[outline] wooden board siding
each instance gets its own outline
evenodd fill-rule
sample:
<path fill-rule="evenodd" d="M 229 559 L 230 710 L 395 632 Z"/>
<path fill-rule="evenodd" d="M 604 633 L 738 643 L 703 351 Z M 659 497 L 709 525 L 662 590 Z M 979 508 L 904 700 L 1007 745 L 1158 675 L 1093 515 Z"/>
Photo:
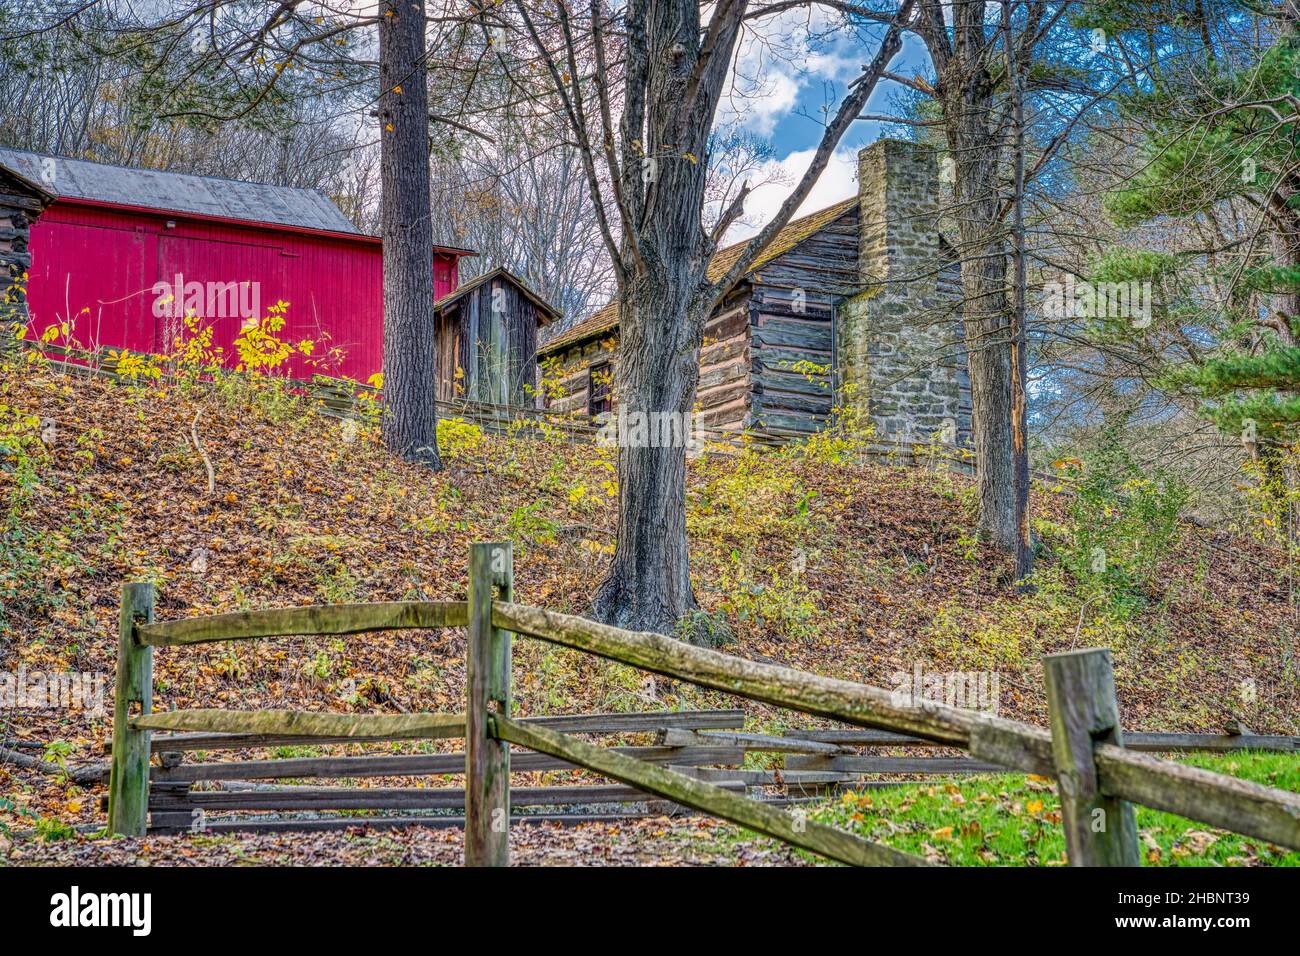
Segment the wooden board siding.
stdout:
<path fill-rule="evenodd" d="M 789 251 L 769 263 L 757 273 L 750 308 L 752 351 L 751 430 L 775 436 L 802 436 L 818 431 L 828 421 L 834 400 L 835 364 L 835 302 L 858 290 L 858 210 L 856 206 Z"/>
<path fill-rule="evenodd" d="M 448 307 L 439 309 L 437 317 L 439 400 L 450 401 L 461 399 L 485 404 L 531 406 L 537 402 L 537 341 L 538 309 L 517 286 L 503 277 L 497 277 L 473 289 Z M 471 355 L 471 342 L 476 346 Z"/>
<path fill-rule="evenodd" d="M 383 365 L 382 244 L 375 238 L 358 235 L 309 234 L 260 223 L 230 223 L 188 218 L 179 213 L 136 211 L 57 200 L 31 228 L 30 311 L 29 337 L 35 339 L 51 324 L 71 321 L 80 348 L 112 347 L 150 353 L 169 349 L 177 320 L 154 315 L 155 283 L 173 283 L 178 273 L 188 282 L 256 283 L 262 314 L 279 299 L 289 304 L 285 324 L 278 336 L 288 343 L 309 339 L 319 344 L 311 360 L 295 354 L 276 372 L 304 381 L 321 372 L 366 383 Z M 242 325 L 240 316 L 204 316 L 204 324 L 214 327 L 214 345 L 223 349 L 228 365 L 239 359 L 232 344 Z M 451 294 L 458 284 L 457 257 L 436 252 L 433 265 L 435 297 Z M 319 365 L 327 349 L 338 349 L 339 359 Z"/>

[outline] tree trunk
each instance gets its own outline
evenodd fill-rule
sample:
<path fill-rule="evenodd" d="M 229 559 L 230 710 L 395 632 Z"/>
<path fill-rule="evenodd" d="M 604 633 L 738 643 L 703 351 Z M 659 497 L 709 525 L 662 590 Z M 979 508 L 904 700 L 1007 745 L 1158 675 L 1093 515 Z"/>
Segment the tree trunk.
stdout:
<path fill-rule="evenodd" d="M 686 450 L 698 380 L 699 344 L 687 340 L 690 291 L 700 279 L 684 268 L 679 278 L 637 276 L 621 300 L 617 412 L 619 428 L 619 514 L 615 555 L 593 601 L 593 615 L 600 621 L 629 629 L 671 633 L 683 616 L 698 607 L 691 584 L 685 517 Z M 677 428 L 664 425 L 663 413 L 676 416 Z M 644 431 L 637 431 L 641 413 L 646 413 Z M 682 438 L 663 444 L 663 437 Z"/>
<path fill-rule="evenodd" d="M 971 389 L 973 433 L 982 534 L 999 548 L 1014 554 L 1017 534 L 1012 415 L 1012 339 L 1007 282 L 1007 247 L 1000 210 L 999 166 L 1002 153 L 1001 135 L 994 127 L 994 85 L 985 61 L 986 31 L 983 2 L 957 9 L 953 50 L 944 58 L 946 67 L 938 79 L 947 145 L 954 160 L 954 200 L 959 239 L 963 290 L 963 315 Z"/>
<path fill-rule="evenodd" d="M 1024 215 L 1025 159 L 1022 66 L 1012 39 L 1011 7 L 1008 0 L 1002 0 L 1003 35 L 1012 108 L 1013 144 L 1013 215 L 1012 230 L 1013 276 L 1011 373 L 1010 381 L 1012 397 L 1011 420 L 1014 463 L 1014 518 L 1016 526 L 1015 560 L 1017 587 L 1024 592 L 1031 587 L 1028 580 L 1033 569 L 1029 511 L 1030 474 L 1027 445 L 1028 435 L 1026 382 L 1027 368 L 1026 256 Z"/>
<path fill-rule="evenodd" d="M 438 469 L 436 396 L 437 370 L 434 320 L 433 239 L 430 211 L 430 176 L 427 85 L 425 67 L 425 0 L 381 0 L 379 32 L 380 81 L 379 114 L 381 145 L 384 336 L 384 394 L 383 439 L 391 452 Z"/>
<path fill-rule="evenodd" d="M 1008 312 L 1005 250 L 997 215 L 997 192 L 990 192 L 996 182 L 995 149 L 991 144 L 976 150 L 956 144 L 953 151 L 964 158 L 956 163 L 956 197 L 962 256 L 963 313 L 972 397 L 972 428 L 976 460 L 981 532 L 998 547 L 1012 553 L 1017 541 L 1012 413 L 1011 364 L 1012 334 Z"/>
<path fill-rule="evenodd" d="M 645 29 L 651 48 L 670 51 L 650 64 L 644 87 L 628 93 L 646 97 L 645 161 L 632 175 L 640 178 L 646 197 L 637 204 L 644 210 L 637 227 L 640 262 L 625 238 L 623 256 L 626 278 L 620 291 L 620 344 L 616 396 L 619 431 L 620 506 L 615 555 L 592 603 L 594 618 L 624 628 L 671 633 L 684 616 L 698 607 L 690 582 L 689 552 L 685 524 L 686 451 L 697 387 L 702 330 L 711 290 L 704 278 L 710 249 L 699 218 L 705 192 L 707 136 L 716 100 L 716 89 L 698 97 L 688 109 L 688 90 L 699 53 L 698 5 L 692 0 L 673 0 L 644 7 Z M 664 415 L 676 416 L 676 439 L 666 445 L 654 437 L 668 430 L 651 424 L 646 442 L 631 427 L 640 413 L 662 424 Z M 711 87 L 721 83 L 721 75 L 708 81 Z"/>

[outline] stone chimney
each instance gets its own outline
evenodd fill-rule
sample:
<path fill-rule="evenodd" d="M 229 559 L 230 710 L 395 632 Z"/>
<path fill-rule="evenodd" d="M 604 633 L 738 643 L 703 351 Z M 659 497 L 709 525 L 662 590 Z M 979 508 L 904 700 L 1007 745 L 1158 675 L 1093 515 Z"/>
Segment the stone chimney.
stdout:
<path fill-rule="evenodd" d="M 837 319 L 837 353 L 840 382 L 851 386 L 852 401 L 866 401 L 878 438 L 925 441 L 942 432 L 953 442 L 969 429 L 969 414 L 963 403 L 964 358 L 952 344 L 960 329 L 956 310 L 960 287 L 955 285 L 951 251 L 940 239 L 938 162 L 935 148 L 895 139 L 883 139 L 859 151 L 859 292 L 840 303 Z"/>

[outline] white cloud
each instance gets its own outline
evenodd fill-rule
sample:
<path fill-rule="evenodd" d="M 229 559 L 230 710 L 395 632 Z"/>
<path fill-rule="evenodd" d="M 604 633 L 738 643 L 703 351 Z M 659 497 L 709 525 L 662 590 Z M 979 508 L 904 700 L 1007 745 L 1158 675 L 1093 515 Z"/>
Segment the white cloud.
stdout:
<path fill-rule="evenodd" d="M 811 113 L 822 103 L 819 87 L 828 82 L 841 87 L 860 72 L 862 51 L 850 36 L 842 36 L 829 43 L 811 41 L 810 37 L 825 33 L 831 23 L 828 13 L 820 8 L 804 9 L 795 8 L 754 22 L 739 42 L 733 69 L 719 105 L 718 120 L 721 125 L 735 124 L 760 136 L 770 136 L 778 123 L 805 101 Z"/>
<path fill-rule="evenodd" d="M 815 151 L 814 147 L 790 153 L 782 159 L 771 161 L 763 166 L 755 181 L 766 180 L 777 174 L 783 174 L 784 182 L 780 184 L 772 183 L 756 187 L 746 202 L 746 222 L 735 224 L 725 238 L 725 242 L 735 242 L 751 237 L 776 214 L 782 204 L 806 171 Z M 805 215 L 834 204 L 855 194 L 857 190 L 857 147 L 842 147 L 835 153 L 795 215 Z"/>

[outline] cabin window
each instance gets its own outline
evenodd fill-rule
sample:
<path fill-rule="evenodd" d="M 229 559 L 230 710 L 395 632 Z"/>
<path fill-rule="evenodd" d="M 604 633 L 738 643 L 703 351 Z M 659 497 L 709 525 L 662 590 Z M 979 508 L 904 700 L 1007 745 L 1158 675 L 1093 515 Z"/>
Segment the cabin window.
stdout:
<path fill-rule="evenodd" d="M 612 386 L 613 370 L 610 362 L 601 362 L 590 367 L 588 377 L 588 413 L 592 416 L 612 411 Z"/>

